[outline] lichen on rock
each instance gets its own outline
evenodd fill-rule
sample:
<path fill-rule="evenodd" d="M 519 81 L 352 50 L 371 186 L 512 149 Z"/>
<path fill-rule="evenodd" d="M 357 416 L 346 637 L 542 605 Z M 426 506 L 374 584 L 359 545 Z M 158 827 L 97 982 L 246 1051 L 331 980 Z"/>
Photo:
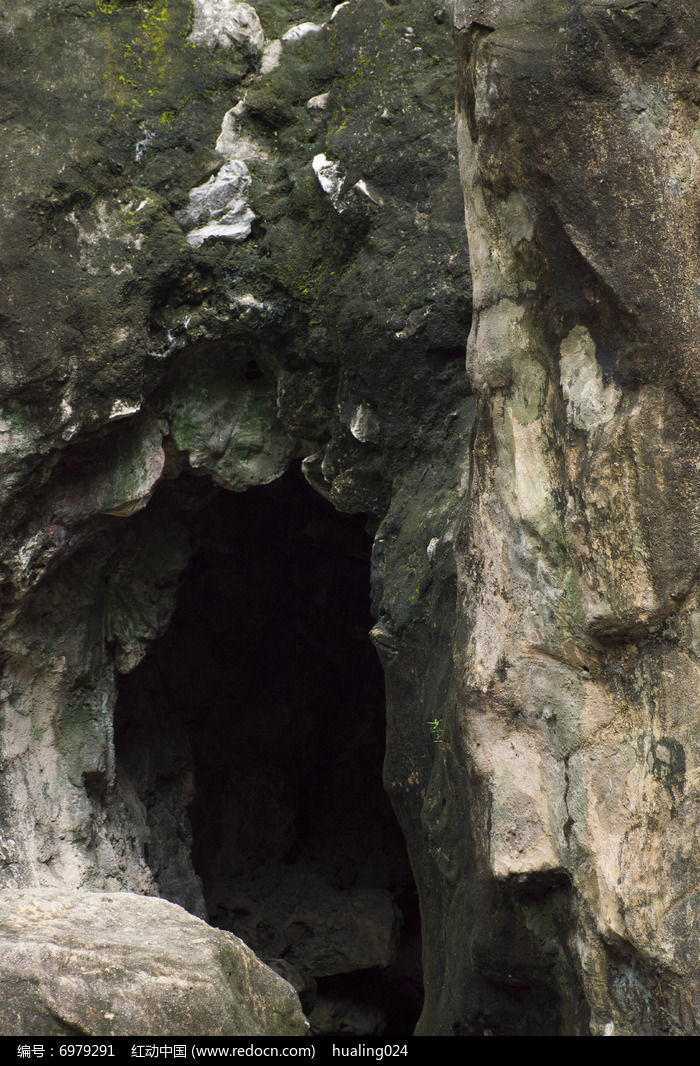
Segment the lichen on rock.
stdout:
<path fill-rule="evenodd" d="M 341 984 L 377 980 L 396 964 L 407 874 L 383 814 L 364 832 L 352 820 L 375 799 L 363 766 L 310 803 L 299 767 L 324 738 L 360 754 L 385 730 L 372 702 L 351 712 L 347 690 L 369 678 L 367 628 L 384 668 L 387 745 L 382 776 L 407 844 L 421 905 L 425 1001 L 418 1031 L 427 1034 L 677 1034 L 698 1032 L 697 962 L 698 550 L 700 540 L 697 309 L 698 133 L 692 4 L 452 1 L 448 12 L 419 3 L 196 0 L 48 3 L 10 3 L 1 22 L 6 180 L 0 239 L 0 524 L 0 658 L 0 880 L 29 913 L 83 906 L 85 887 L 134 908 L 125 892 L 162 895 L 194 912 L 245 928 L 249 941 L 295 981 L 320 1032 L 352 1023 L 359 1034 L 381 1035 L 388 1015 Z M 245 956 L 240 1031 L 301 1031 L 293 1002 L 285 1021 L 255 1014 L 257 964 Z M 325 816 L 353 829 L 323 861 L 302 827 Z M 370 568 L 371 622 L 362 612 L 337 636 L 362 565 Z M 54 1033 L 58 1016 L 40 988 L 25 1017 Z M 213 1013 L 192 1024 L 228 1033 L 217 1011 L 230 995 L 216 976 Z M 157 924 L 190 921 L 157 900 L 140 901 Z M 59 1024 L 97 1027 L 92 1001 L 89 1024 L 61 1006 Z M 69 895 L 30 900 L 18 893 L 37 885 Z M 20 932 L 8 911 L 0 933 L 18 945 Z M 94 922 L 108 924 L 105 897 L 94 896 Z M 204 795 L 217 813 L 213 829 L 201 814 Z M 207 794 L 207 774 L 227 784 Z M 153 1032 L 172 1031 L 159 1014 Z"/>
<path fill-rule="evenodd" d="M 470 411 L 461 363 L 469 313 L 469 285 L 450 114 L 455 59 L 445 26 L 413 3 L 408 34 L 405 11 L 371 0 L 348 4 L 188 2 L 79 3 L 11 8 L 0 30 L 8 67 L 8 182 L 1 257 L 12 282 L 3 289 L 1 378 L 5 549 L 2 554 L 3 649 L 0 879 L 4 885 L 162 894 L 202 916 L 217 863 L 206 887 L 195 870 L 192 808 L 197 792 L 190 710 L 174 723 L 163 691 L 129 688 L 175 617 L 187 573 L 203 565 L 198 518 L 222 490 L 243 495 L 274 483 L 300 459 L 309 479 L 341 512 L 364 513 L 375 526 L 393 502 L 401 513 L 415 485 L 414 460 L 426 471 L 442 434 L 440 396 L 455 410 L 452 441 L 468 431 Z M 385 1012 L 314 987 L 314 982 L 390 970 L 399 949 L 397 899 L 410 879 L 407 862 L 376 843 L 374 833 L 391 835 L 385 810 L 371 834 L 352 830 L 346 862 L 359 887 L 328 882 L 334 863 L 296 874 L 315 885 L 316 922 L 281 884 L 258 902 L 280 936 L 295 916 L 295 977 L 318 1002 L 317 1026 L 333 1026 L 338 1011 L 365 1032 L 381 1033 Z M 335 160 L 343 183 L 336 211 L 313 170 L 316 158 Z M 352 746 L 367 747 L 363 718 L 347 723 Z M 438 478 L 443 503 L 452 498 L 453 467 Z M 379 787 L 379 771 L 357 808 L 365 809 Z M 380 868 L 375 888 L 361 883 L 372 862 Z M 37 72 L 37 93 L 22 82 L 27 69 Z M 265 938 L 251 928 L 250 937 L 265 952 Z M 340 818 L 353 804 L 335 799 Z"/>

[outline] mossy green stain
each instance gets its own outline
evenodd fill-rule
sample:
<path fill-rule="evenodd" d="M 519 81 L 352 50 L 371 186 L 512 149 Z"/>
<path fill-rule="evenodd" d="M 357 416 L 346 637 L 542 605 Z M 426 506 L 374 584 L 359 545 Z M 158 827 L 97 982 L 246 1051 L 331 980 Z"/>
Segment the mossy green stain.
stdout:
<path fill-rule="evenodd" d="M 115 125 L 125 116 L 132 122 L 158 121 L 158 115 L 176 114 L 178 110 L 190 101 L 212 92 L 216 77 L 207 82 L 203 72 L 199 72 L 200 56 L 187 37 L 192 22 L 189 6 L 160 1 L 154 4 L 125 5 L 99 0 L 97 6 L 89 12 L 99 23 L 98 34 L 105 43 L 107 69 L 102 76 L 112 108 L 110 118 Z"/>

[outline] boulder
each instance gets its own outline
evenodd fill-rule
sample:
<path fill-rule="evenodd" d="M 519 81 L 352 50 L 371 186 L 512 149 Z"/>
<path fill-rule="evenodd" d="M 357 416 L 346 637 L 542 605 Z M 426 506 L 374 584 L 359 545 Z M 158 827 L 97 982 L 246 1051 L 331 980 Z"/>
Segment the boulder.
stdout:
<path fill-rule="evenodd" d="M 4 992 L 0 1006 L 0 1034 L 16 1036 L 60 1036 L 78 1033 L 88 1036 L 304 1036 L 309 1030 L 293 988 L 264 965 L 235 935 L 216 930 L 164 900 L 123 893 L 68 892 L 58 888 L 0 892 L 0 978 Z"/>

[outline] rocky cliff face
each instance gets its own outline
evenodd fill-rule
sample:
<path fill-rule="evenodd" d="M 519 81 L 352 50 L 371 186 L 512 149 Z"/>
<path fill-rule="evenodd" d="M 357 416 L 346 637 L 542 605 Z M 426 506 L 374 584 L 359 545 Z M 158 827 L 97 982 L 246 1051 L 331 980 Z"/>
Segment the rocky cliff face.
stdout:
<path fill-rule="evenodd" d="M 483 957 L 502 988 L 512 981 L 511 1003 L 518 1002 L 527 959 L 536 955 L 543 981 L 556 987 L 561 1030 L 606 1033 L 698 1032 L 697 870 L 699 860 L 697 806 L 699 447 L 697 416 L 698 142 L 697 23 L 689 4 L 592 4 L 458 3 L 454 13 L 460 59 L 458 134 L 470 242 L 475 314 L 467 354 L 467 374 L 479 398 L 469 499 L 457 543 L 461 618 L 456 646 L 462 697 L 452 740 L 470 773 L 475 883 L 494 919 L 474 923 L 472 958 Z M 516 915 L 523 936 L 504 938 L 501 905 Z"/>
<path fill-rule="evenodd" d="M 128 890 L 166 898 L 238 934 L 297 986 L 316 1031 L 407 1032 L 419 1009 L 412 872 L 420 899 L 424 995 L 421 1033 L 696 1033 L 697 1027 L 698 504 L 697 315 L 698 40 L 689 3 L 462 3 L 449 13 L 413 1 L 281 2 L 64 0 L 33 6 L 9 2 L 0 23 L 7 184 L 3 203 L 0 386 L 2 665 L 0 752 L 0 879 L 6 889 Z"/>
<path fill-rule="evenodd" d="M 447 549 L 429 561 L 425 545 L 447 534 L 461 493 L 472 407 L 462 362 L 470 312 L 468 261 L 452 117 L 455 59 L 445 12 L 365 0 L 343 5 L 209 2 L 80 2 L 9 6 L 1 23 L 8 186 L 3 219 L 2 540 L 3 655 L 1 758 L 2 883 L 10 889 L 34 885 L 157 893 L 240 935 L 296 985 L 318 1031 L 411 1031 L 421 1005 L 417 904 L 406 849 L 381 783 L 385 722 L 382 672 L 367 634 L 381 612 L 376 638 L 387 649 L 424 624 L 421 586 L 434 567 L 455 571 Z M 434 756 L 426 709 L 415 716 L 425 766 Z M 401 700 L 392 727 L 403 734 Z M 371 568 L 375 618 L 368 612 Z"/>

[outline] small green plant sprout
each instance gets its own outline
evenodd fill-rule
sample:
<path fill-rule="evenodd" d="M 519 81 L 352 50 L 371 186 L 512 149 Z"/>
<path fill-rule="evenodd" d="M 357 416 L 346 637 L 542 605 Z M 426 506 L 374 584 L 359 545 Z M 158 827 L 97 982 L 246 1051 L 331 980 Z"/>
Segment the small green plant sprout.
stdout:
<path fill-rule="evenodd" d="M 429 726 L 433 740 L 435 744 L 442 745 L 445 739 L 444 726 L 442 720 L 436 718 L 427 722 Z"/>

